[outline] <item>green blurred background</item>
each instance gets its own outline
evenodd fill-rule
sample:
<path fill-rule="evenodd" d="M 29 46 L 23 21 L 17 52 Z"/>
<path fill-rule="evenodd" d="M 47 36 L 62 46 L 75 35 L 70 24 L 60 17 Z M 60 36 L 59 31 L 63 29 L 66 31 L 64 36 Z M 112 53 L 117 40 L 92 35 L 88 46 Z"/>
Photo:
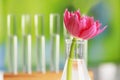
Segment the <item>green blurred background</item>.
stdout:
<path fill-rule="evenodd" d="M 120 49 L 119 51 L 120 43 L 120 9 L 120 0 L 0 0 L 0 52 L 0 69 L 4 69 L 5 55 L 7 55 L 6 43 L 7 41 L 7 16 L 8 14 L 12 14 L 16 15 L 17 19 L 17 34 L 19 38 L 20 42 L 21 40 L 21 15 L 24 14 L 30 14 L 32 19 L 32 31 L 31 31 L 33 42 L 34 44 L 35 38 L 35 32 L 34 21 L 33 19 L 35 14 L 44 14 L 45 20 L 45 36 L 47 41 L 51 40 L 50 39 L 49 30 L 49 17 L 50 13 L 59 13 L 60 15 L 60 28 L 61 46 L 61 57 L 60 59 L 62 60 L 62 57 L 66 57 L 64 55 L 64 51 L 63 47 L 64 43 L 63 26 L 63 14 L 66 8 L 73 11 L 74 10 L 80 9 L 81 14 L 85 14 L 90 16 L 94 16 L 94 18 L 100 20 L 104 27 L 106 25 L 108 26 L 106 30 L 101 34 L 93 39 L 89 40 L 88 66 L 91 67 L 97 66 L 102 63 L 109 62 L 114 62 L 115 64 L 119 64 L 120 62 Z M 33 55 L 35 54 L 33 53 L 32 53 Z M 61 63 L 63 65 L 62 61 Z M 50 53 L 45 53 L 48 54 Z"/>

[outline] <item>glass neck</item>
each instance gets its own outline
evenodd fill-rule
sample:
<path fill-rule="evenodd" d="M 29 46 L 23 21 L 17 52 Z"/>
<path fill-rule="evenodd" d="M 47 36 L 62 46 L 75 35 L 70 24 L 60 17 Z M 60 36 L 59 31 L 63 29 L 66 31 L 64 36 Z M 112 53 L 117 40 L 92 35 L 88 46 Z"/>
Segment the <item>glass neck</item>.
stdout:
<path fill-rule="evenodd" d="M 76 39 L 75 46 L 73 49 L 74 51 L 73 50 L 74 53 L 74 57 L 73 55 L 74 58 L 72 59 L 84 59 L 85 45 L 85 40 L 79 40 L 81 39 L 77 40 Z M 66 52 L 68 58 L 69 56 L 72 42 L 72 39 L 67 39 L 65 40 L 66 46 Z"/>

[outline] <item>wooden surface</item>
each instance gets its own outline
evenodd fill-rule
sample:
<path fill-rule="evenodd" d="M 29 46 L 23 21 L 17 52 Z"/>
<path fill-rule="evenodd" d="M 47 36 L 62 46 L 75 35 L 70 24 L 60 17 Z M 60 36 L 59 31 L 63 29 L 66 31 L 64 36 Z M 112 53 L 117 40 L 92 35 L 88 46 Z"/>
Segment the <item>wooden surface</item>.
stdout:
<path fill-rule="evenodd" d="M 33 74 L 20 73 L 16 75 L 8 73 L 5 73 L 4 76 L 4 80 L 60 80 L 62 73 L 63 72 L 57 73 L 52 72 L 48 72 L 44 74 L 42 73 L 31 73 Z M 93 80 L 93 74 L 90 70 L 89 73 L 92 79 L 90 80 Z"/>

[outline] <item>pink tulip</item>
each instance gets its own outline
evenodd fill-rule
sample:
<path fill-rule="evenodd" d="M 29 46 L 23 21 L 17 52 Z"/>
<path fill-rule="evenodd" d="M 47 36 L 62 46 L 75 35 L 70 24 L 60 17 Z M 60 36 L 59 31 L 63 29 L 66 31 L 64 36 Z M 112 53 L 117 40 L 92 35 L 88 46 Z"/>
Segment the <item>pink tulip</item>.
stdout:
<path fill-rule="evenodd" d="M 74 12 L 69 12 L 66 8 L 64 15 L 64 23 L 66 28 L 69 33 L 75 37 L 85 39 L 90 39 L 96 36 L 101 33 L 105 30 L 106 26 L 104 28 L 100 29 L 101 25 L 101 24 L 97 19 L 95 22 L 93 17 L 85 16 L 81 16 L 80 12 L 78 11 L 80 10 L 78 10 L 73 13 Z"/>

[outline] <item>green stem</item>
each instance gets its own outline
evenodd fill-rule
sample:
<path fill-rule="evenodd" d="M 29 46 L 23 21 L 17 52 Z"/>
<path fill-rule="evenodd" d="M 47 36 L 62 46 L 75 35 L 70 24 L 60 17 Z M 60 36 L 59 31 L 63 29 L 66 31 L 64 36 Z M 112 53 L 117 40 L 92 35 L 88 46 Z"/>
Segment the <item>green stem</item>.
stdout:
<path fill-rule="evenodd" d="M 76 44 L 76 40 L 77 39 L 73 38 L 72 43 L 70 48 L 70 52 L 68 60 L 67 71 L 67 80 L 71 80 L 71 79 L 72 74 L 71 76 L 72 69 L 72 64 L 71 59 L 73 59 L 75 54 L 74 55 L 74 50 L 76 49 L 74 49 Z"/>

